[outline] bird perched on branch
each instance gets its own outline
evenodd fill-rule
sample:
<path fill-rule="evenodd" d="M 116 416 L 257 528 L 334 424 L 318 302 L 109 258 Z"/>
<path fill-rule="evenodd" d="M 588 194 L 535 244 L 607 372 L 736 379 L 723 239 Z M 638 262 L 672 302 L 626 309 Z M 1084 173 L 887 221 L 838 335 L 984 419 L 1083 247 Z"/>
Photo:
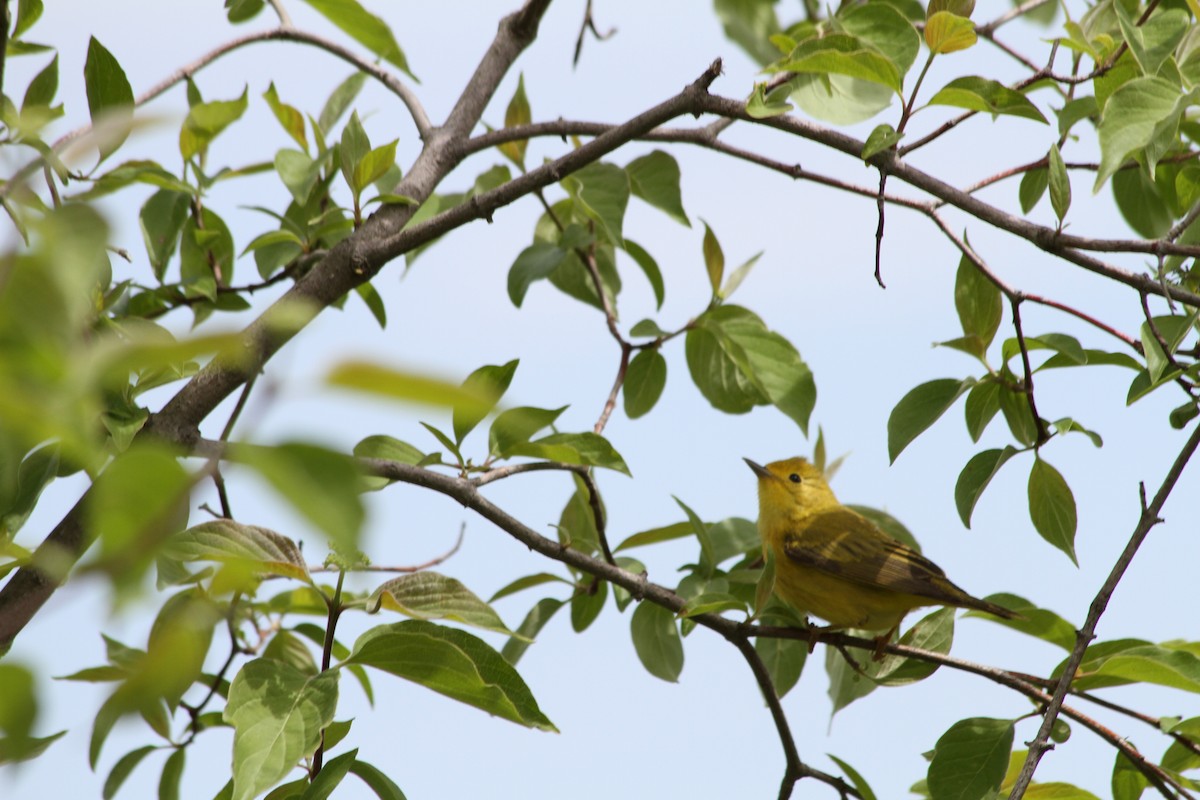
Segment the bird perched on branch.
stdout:
<path fill-rule="evenodd" d="M 802 614 L 811 614 L 826 620 L 832 628 L 851 628 L 883 632 L 876 640 L 877 659 L 907 613 L 922 606 L 942 605 L 974 609 L 1006 619 L 1019 619 L 1021 615 L 971 595 L 950 581 L 941 568 L 912 549 L 883 532 L 876 524 L 838 501 L 819 468 L 799 456 L 763 465 L 744 459 L 757 476 L 760 511 L 758 523 L 765 558 L 775 558 L 775 594 Z"/>

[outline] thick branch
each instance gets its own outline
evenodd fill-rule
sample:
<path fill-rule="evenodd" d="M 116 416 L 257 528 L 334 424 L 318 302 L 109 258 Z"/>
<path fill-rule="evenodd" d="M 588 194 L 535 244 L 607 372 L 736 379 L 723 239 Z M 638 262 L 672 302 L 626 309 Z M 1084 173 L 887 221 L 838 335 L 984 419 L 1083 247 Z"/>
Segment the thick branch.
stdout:
<path fill-rule="evenodd" d="M 142 434 L 156 435 L 173 442 L 188 443 L 198 437 L 198 425 L 221 401 L 261 369 L 263 364 L 317 314 L 405 250 L 387 247 L 386 242 L 412 217 L 413 207 L 389 206 L 376 213 L 361 229 L 344 241 L 244 331 L 243 351 L 238 358 L 212 361 L 174 396 L 158 414 L 152 416 Z M 426 138 L 425 147 L 396 191 L 421 202 L 429 196 L 439 181 L 459 162 L 456 138 L 468 137 L 507 69 L 533 38 L 549 0 L 528 0 L 521 10 L 503 19 L 497 34 L 446 123 Z M 0 590 L 0 653 L 8 649 L 17 635 L 55 591 L 70 567 L 92 543 L 83 526 L 83 511 L 89 495 L 85 494 L 38 547 L 31 564 L 18 570 Z M 297 31 L 282 29 L 261 34 L 260 38 L 297 39 Z M 158 86 L 144 100 L 165 89 Z M 221 53 L 240 45 L 234 42 Z M 53 573 L 45 565 L 55 564 Z"/>

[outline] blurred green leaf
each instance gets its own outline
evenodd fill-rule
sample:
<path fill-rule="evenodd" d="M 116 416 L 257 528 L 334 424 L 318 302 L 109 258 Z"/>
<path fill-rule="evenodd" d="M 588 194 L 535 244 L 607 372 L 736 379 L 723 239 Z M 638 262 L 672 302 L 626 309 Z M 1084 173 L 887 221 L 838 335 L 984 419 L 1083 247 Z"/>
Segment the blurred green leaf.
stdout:
<path fill-rule="evenodd" d="M 287 443 L 274 446 L 237 445 L 236 456 L 263 476 L 281 496 L 328 537 L 333 548 L 341 552 L 352 553 L 357 550 L 358 537 L 365 515 L 360 493 L 360 473 L 352 459 L 343 454 L 314 445 L 302 443 Z"/>
<path fill-rule="evenodd" d="M 232 800 L 250 800 L 288 774 L 301 759 L 313 753 L 319 744 L 321 731 L 332 722 L 338 698 L 338 672 L 332 670 L 310 677 L 281 661 L 261 658 L 247 662 L 232 680 L 224 713 L 225 720 L 234 727 Z"/>

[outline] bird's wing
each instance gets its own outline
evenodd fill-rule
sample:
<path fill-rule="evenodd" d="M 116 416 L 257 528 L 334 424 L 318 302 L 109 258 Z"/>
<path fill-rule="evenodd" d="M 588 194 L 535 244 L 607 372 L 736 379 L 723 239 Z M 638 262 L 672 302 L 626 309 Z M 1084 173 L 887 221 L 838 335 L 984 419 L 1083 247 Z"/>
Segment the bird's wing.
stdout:
<path fill-rule="evenodd" d="M 784 551 L 789 558 L 800 564 L 867 586 L 926 597 L 943 602 L 956 603 L 970 597 L 947 579 L 941 568 L 915 551 L 884 533 L 864 517 L 849 509 L 834 509 L 813 515 L 800 530 L 787 533 L 784 538 Z"/>

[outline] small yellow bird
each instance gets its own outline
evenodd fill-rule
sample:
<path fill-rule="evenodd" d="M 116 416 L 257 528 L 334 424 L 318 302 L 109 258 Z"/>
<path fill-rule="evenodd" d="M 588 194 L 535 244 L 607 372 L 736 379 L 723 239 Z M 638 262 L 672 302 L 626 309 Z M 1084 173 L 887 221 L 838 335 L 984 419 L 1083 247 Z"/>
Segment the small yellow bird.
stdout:
<path fill-rule="evenodd" d="M 949 580 L 937 565 L 887 534 L 867 518 L 839 503 L 820 470 L 808 461 L 797 457 L 763 465 L 744 459 L 757 476 L 760 510 L 758 524 L 765 558 L 772 553 L 776 563 L 774 592 L 797 611 L 825 619 L 833 628 L 852 628 L 884 632 L 878 640 L 879 650 L 894 635 L 905 615 L 919 606 L 943 605 L 975 609 L 1006 619 L 1021 619 L 1019 614 L 968 594 Z"/>

